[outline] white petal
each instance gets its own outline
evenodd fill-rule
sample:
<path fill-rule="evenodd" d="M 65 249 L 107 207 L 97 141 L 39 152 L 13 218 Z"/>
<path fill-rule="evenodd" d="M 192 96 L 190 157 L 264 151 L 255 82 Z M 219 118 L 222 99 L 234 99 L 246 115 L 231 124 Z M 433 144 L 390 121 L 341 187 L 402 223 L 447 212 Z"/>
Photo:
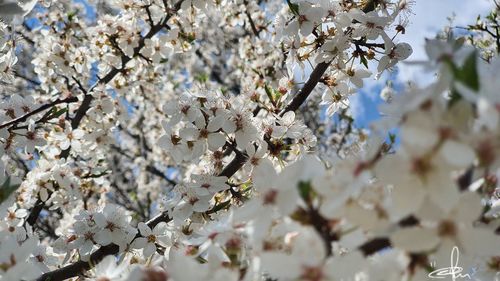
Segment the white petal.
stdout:
<path fill-rule="evenodd" d="M 256 150 L 255 149 L 255 145 L 253 143 L 249 143 L 246 147 L 245 150 L 249 156 L 250 157 L 251 157 L 255 154 Z"/>
<path fill-rule="evenodd" d="M 283 125 L 288 126 L 292 124 L 295 119 L 295 113 L 293 111 L 289 111 L 283 115 L 282 120 L 281 120 Z"/>
<path fill-rule="evenodd" d="M 143 253 L 145 257 L 149 257 L 150 256 L 156 252 L 156 247 L 154 243 L 147 243 L 144 249 L 143 248 Z"/>
<path fill-rule="evenodd" d="M 226 141 L 226 140 L 225 136 L 221 133 L 213 133 L 208 135 L 208 139 L 207 140 L 209 147 L 210 150 L 214 151 L 218 149 L 224 145 Z"/>
<path fill-rule="evenodd" d="M 107 255 L 102 261 L 96 265 L 95 270 L 95 271 L 100 273 L 102 274 L 108 272 L 110 268 L 111 269 L 116 267 L 116 257 L 112 255 Z"/>
<path fill-rule="evenodd" d="M 219 115 L 211 119 L 208 124 L 207 128 L 210 132 L 214 132 L 223 127 L 224 121 L 223 115 Z"/>
<path fill-rule="evenodd" d="M 131 247 L 135 249 L 141 249 L 145 247 L 148 242 L 147 238 L 142 237 L 138 237 L 140 238 L 137 238 L 132 242 Z"/>
<path fill-rule="evenodd" d="M 298 189 L 296 188 L 290 188 L 292 189 L 278 191 L 278 194 L 276 199 L 276 203 L 282 215 L 287 215 L 291 213 L 295 210 L 297 206 L 297 202 L 299 198 Z"/>
<path fill-rule="evenodd" d="M 344 255 L 336 255 L 333 257 L 328 259 L 325 265 L 325 272 L 331 279 L 336 280 L 354 280 L 353 277 L 357 272 L 359 272 L 364 268 L 366 268 L 366 263 L 365 259 L 359 252 L 355 251 Z"/>
<path fill-rule="evenodd" d="M 236 129 L 236 125 L 233 121 L 227 120 L 226 120 L 223 125 L 222 129 L 227 133 L 233 133 Z"/>
<path fill-rule="evenodd" d="M 425 228 L 419 227 L 409 227 L 398 230 L 391 235 L 390 239 L 394 247 L 396 247 L 410 252 L 415 253 L 421 252 L 433 249 L 440 241 L 433 230 Z"/>
<path fill-rule="evenodd" d="M 81 139 L 84 135 L 85 133 L 84 131 L 80 129 L 75 129 L 77 130 L 73 130 L 71 134 L 72 134 L 73 138 L 77 139 Z"/>
<path fill-rule="evenodd" d="M 268 273 L 273 277 L 286 280 L 290 279 L 294 279 L 300 276 L 301 271 L 301 267 L 297 260 L 297 258 L 292 256 L 286 255 L 282 253 L 268 252 L 262 254 L 261 261 L 264 271 Z"/>
<path fill-rule="evenodd" d="M 392 191 L 392 197 L 394 201 L 393 215 L 399 216 L 400 218 L 405 217 L 410 214 L 419 209 L 424 199 L 426 194 L 424 190 L 418 186 L 404 185 L 396 186 Z"/>
<path fill-rule="evenodd" d="M 465 254 L 468 255 L 475 254 L 483 256 L 500 256 L 500 247 L 497 246 L 500 245 L 500 237 L 494 233 L 494 230 L 468 227 L 460 230 L 459 233 L 460 241 L 462 242 L 462 246 L 465 250 Z"/>
<path fill-rule="evenodd" d="M 112 240 L 111 238 L 111 234 L 109 230 L 105 229 L 97 233 L 95 239 L 96 242 L 103 246 L 110 244 Z"/>
<path fill-rule="evenodd" d="M 161 235 L 163 236 L 157 236 L 157 240 L 159 241 L 161 245 L 166 246 L 167 246 L 171 245 L 171 241 L 170 237 L 166 235 Z"/>
<path fill-rule="evenodd" d="M 153 234 L 158 236 L 159 235 L 165 235 L 167 232 L 167 224 L 164 222 L 160 222 L 159 224 L 155 226 L 153 230 Z"/>
<path fill-rule="evenodd" d="M 441 149 L 441 154 L 448 163 L 458 167 L 466 167 L 471 164 L 475 158 L 475 154 L 473 149 L 469 146 L 459 142 L 451 140 L 447 140 Z"/>
<path fill-rule="evenodd" d="M 277 174 L 271 161 L 267 159 L 262 159 L 259 164 L 259 165 L 255 167 L 252 175 L 254 186 L 258 191 L 262 191 L 267 190 L 270 188 L 277 177 Z"/>
<path fill-rule="evenodd" d="M 472 192 L 467 192 L 462 195 L 459 201 L 456 205 L 456 209 L 453 213 L 452 217 L 458 221 L 467 223 L 471 223 L 477 219 L 478 219 L 483 209 L 480 196 L 476 193 Z"/>
<path fill-rule="evenodd" d="M 143 236 L 147 236 L 152 234 L 152 232 L 150 228 L 145 223 L 141 222 L 138 224 L 138 228 L 139 230 L 141 235 Z"/>
<path fill-rule="evenodd" d="M 101 213 L 96 213 L 93 217 L 93 218 L 96 223 L 100 228 L 104 228 L 107 224 L 106 217 Z"/>

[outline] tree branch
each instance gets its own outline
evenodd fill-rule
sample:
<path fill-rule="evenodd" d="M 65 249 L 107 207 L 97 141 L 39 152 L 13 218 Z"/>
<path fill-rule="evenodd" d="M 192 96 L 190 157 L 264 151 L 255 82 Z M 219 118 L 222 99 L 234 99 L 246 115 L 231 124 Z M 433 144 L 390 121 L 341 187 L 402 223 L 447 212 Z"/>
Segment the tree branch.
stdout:
<path fill-rule="evenodd" d="M 44 111 L 51 108 L 56 105 L 66 103 L 66 104 L 73 103 L 78 101 L 77 97 L 73 96 L 62 99 L 58 99 L 52 102 L 45 104 L 30 112 L 29 112 L 22 116 L 0 125 L 0 129 L 22 122 L 26 121 L 28 118 L 34 115 Z"/>
<path fill-rule="evenodd" d="M 280 114 L 281 117 L 287 112 L 296 110 L 305 102 L 307 98 L 312 92 L 331 63 L 331 62 L 321 62 L 315 67 L 308 80 L 300 91 Z"/>
<path fill-rule="evenodd" d="M 85 94 L 84 98 L 71 123 L 72 128 L 74 129 L 78 128 L 83 118 L 90 108 L 93 97 L 91 93 L 99 84 L 106 84 L 113 80 L 116 75 L 122 71 L 122 69 L 113 68 L 108 74 L 98 80 Z M 175 12 L 179 10 L 181 5 L 184 0 L 180 0 L 175 4 L 173 9 L 169 9 L 169 12 L 165 18 L 161 22 L 156 25 L 152 26 L 147 34 L 139 40 L 139 45 L 135 48 L 133 57 L 137 56 L 145 45 L 145 40 L 151 38 L 165 27 L 168 20 L 172 17 Z M 31 211 L 29 217 L 34 224 L 44 206 L 44 202 L 41 202 L 41 208 L 38 203 Z M 59 158 L 68 158 L 72 147 L 70 147 L 60 153 Z M 122 68 L 133 58 L 123 55 L 121 56 L 122 63 Z M 43 106 L 35 111 L 39 112 L 47 108 Z M 18 119 L 24 118 L 24 120 L 30 116 L 28 114 Z M 5 124 L 4 125 L 6 126 L 15 120 Z M 73 97 L 75 101 L 77 101 L 76 97 Z M 0 129 L 3 128 L 1 125 Z M 80 88 L 84 90 L 83 87 Z"/>
<path fill-rule="evenodd" d="M 248 10 L 248 1 L 245 0 L 244 3 L 247 9 L 245 9 L 245 13 L 249 21 L 252 31 L 257 38 L 261 37 L 259 35 L 260 31 L 257 28 L 254 21 L 253 20 L 249 11 Z"/>

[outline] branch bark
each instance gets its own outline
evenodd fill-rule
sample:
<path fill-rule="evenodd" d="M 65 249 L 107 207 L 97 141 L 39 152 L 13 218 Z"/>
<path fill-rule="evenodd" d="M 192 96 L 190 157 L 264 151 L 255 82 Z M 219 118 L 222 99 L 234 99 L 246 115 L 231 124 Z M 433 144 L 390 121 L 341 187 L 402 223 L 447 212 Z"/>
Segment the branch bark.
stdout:
<path fill-rule="evenodd" d="M 105 256 L 117 254 L 119 250 L 118 246 L 111 244 L 100 248 L 90 256 L 90 262 L 79 261 L 54 271 L 46 273 L 39 277 L 36 281 L 56 281 L 74 277 L 91 268 L 91 265 L 99 263 Z M 281 117 L 287 112 L 296 110 L 303 104 L 314 89 L 323 75 L 331 64 L 331 62 L 323 62 L 317 65 L 311 74 L 308 80 L 300 91 L 285 108 L 280 114 Z M 225 176 L 229 178 L 235 174 L 246 163 L 247 159 L 244 154 L 236 152 L 236 156 L 222 171 L 218 176 Z M 385 238 L 379 238 L 368 242 L 361 246 L 360 250 L 367 255 L 374 253 L 390 245 L 390 241 Z M 79 123 L 89 108 L 92 100 L 92 96 L 87 94 L 75 117 L 74 121 Z M 167 211 L 164 211 L 147 222 L 147 224 L 151 229 L 161 222 L 168 222 L 172 220 Z M 138 47 L 134 49 L 134 53 L 139 53 L 140 49 L 144 46 L 144 40 L 151 37 L 163 28 L 164 23 L 160 26 L 157 25 L 151 28 L 147 35 L 141 39 Z M 109 83 L 121 70 L 117 69 L 113 69 L 110 73 L 98 81 L 95 86 L 91 87 L 90 92 L 100 83 Z M 122 57 L 122 63 L 127 63 L 132 58 Z M 176 10 L 180 9 L 180 5 L 184 0 L 180 0 L 175 6 Z M 371 5 L 367 10 L 373 9 Z"/>
<path fill-rule="evenodd" d="M 123 69 L 114 68 L 100 79 L 86 92 L 83 100 L 75 115 L 72 120 L 71 125 L 73 129 L 78 128 L 85 115 L 90 108 L 93 97 L 91 93 L 99 84 L 106 84 L 113 80 Z M 139 40 L 139 45 L 135 48 L 133 57 L 137 56 L 145 45 L 145 40 L 151 38 L 163 29 L 170 18 L 179 10 L 181 5 L 184 0 L 179 0 L 169 12 L 163 20 L 157 24 L 151 27 L 151 28 L 147 34 Z M 44 202 L 39 203 L 31 211 L 29 216 L 31 223 L 29 224 L 33 226 L 44 206 Z M 44 105 L 31 113 L 17 119 L 24 118 L 25 121 L 30 116 L 46 109 L 52 106 Z M 128 62 L 133 59 L 123 54 L 121 58 L 122 64 L 122 68 L 125 67 Z M 59 158 L 68 158 L 72 147 L 70 147 L 60 153 Z M 77 97 L 71 97 L 77 102 Z M 63 102 L 58 100 L 58 104 Z M 8 126 L 8 123 L 3 125 Z"/>
<path fill-rule="evenodd" d="M 53 106 L 66 103 L 66 104 L 73 103 L 78 101 L 78 97 L 73 96 L 62 99 L 58 99 L 52 102 L 42 105 L 36 109 L 32 111 L 27 113 L 24 115 L 0 125 L 0 129 L 5 128 L 18 123 L 26 121 L 28 118 L 32 116 L 42 112 L 53 107 Z"/>
<path fill-rule="evenodd" d="M 245 0 L 244 3 L 245 7 L 246 5 L 245 13 L 249 21 L 252 31 L 257 38 L 261 37 L 259 35 L 260 31 L 257 28 L 254 21 L 253 20 L 249 11 L 248 10 L 248 1 Z"/>
<path fill-rule="evenodd" d="M 314 69 L 305 85 L 303 87 L 287 106 L 280 114 L 281 117 L 287 112 L 292 111 L 296 111 L 306 100 L 318 83 L 321 78 L 328 68 L 331 62 L 322 62 L 317 65 Z"/>

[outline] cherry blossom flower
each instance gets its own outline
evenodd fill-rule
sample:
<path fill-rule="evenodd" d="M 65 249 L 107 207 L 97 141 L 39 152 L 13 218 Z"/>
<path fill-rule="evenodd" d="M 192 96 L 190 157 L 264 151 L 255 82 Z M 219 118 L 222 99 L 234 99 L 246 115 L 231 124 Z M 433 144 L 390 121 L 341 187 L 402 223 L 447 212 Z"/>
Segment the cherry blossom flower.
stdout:
<path fill-rule="evenodd" d="M 24 218 L 28 215 L 28 211 L 26 209 L 18 208 L 18 207 L 14 205 L 7 208 L 6 213 L 2 212 L 2 217 L 6 217 L 6 221 L 9 226 L 20 226 L 24 223 Z"/>
<path fill-rule="evenodd" d="M 481 212 L 479 203 L 480 199 L 475 193 L 465 193 L 461 197 L 454 209 L 447 213 L 440 212 L 436 213 L 437 209 L 433 202 L 428 202 L 418 213 L 423 222 L 423 227 L 417 226 L 397 231 L 391 236 L 391 241 L 398 247 L 414 252 L 435 249 L 437 245 L 441 245 L 435 254 L 435 258 L 437 265 L 442 266 L 447 265 L 453 245 L 457 246 L 461 249 L 468 255 L 493 256 L 498 255 L 498 251 L 490 246 L 499 242 L 499 238 L 485 228 L 481 228 L 473 227 L 471 222 L 477 218 Z"/>
<path fill-rule="evenodd" d="M 246 150 L 246 152 L 249 158 L 249 161 L 243 166 L 243 170 L 247 172 L 247 173 L 251 173 L 254 167 L 258 166 L 263 160 L 268 151 L 268 146 L 267 142 L 259 142 L 256 149 L 256 145 L 251 143 L 247 145 Z"/>
<path fill-rule="evenodd" d="M 78 236 L 75 240 L 70 243 L 70 245 L 73 249 L 77 249 L 82 257 L 88 257 L 95 248 L 94 246 L 96 242 L 95 239 L 97 233 L 99 229 L 96 225 L 90 226 L 89 224 L 82 222 L 77 222 L 74 226 L 74 231 Z"/>
<path fill-rule="evenodd" d="M 149 257 L 156 252 L 157 247 L 156 244 L 157 243 L 162 246 L 169 246 L 171 242 L 170 241 L 170 234 L 168 228 L 166 224 L 162 222 L 157 225 L 152 229 L 144 223 L 140 222 L 138 226 L 139 231 L 142 237 L 137 238 L 132 242 L 131 247 L 138 249 L 143 249 L 144 256 Z"/>
<path fill-rule="evenodd" d="M 111 255 L 105 257 L 102 261 L 97 264 L 93 270 L 93 274 L 94 278 L 91 280 L 122 280 L 126 273 L 129 266 L 129 260 L 124 260 L 120 262 L 117 262 L 117 258 Z"/>
<path fill-rule="evenodd" d="M 377 11 L 373 11 L 366 13 L 359 10 L 354 10 L 351 14 L 352 18 L 359 23 L 355 24 L 353 33 L 353 37 L 366 37 L 367 39 L 374 40 L 378 38 L 384 31 L 385 27 L 391 22 L 391 18 L 386 16 L 380 16 Z"/>
<path fill-rule="evenodd" d="M 163 123 L 164 128 L 167 133 L 159 138 L 158 142 L 158 146 L 159 146 L 169 152 L 173 159 L 176 163 L 180 163 L 183 161 L 184 157 L 183 153 L 184 149 L 184 144 L 180 136 L 175 133 L 172 129 L 169 124 Z"/>
<path fill-rule="evenodd" d="M 378 69 L 379 73 L 383 72 L 384 70 L 396 65 L 397 62 L 407 59 L 412 53 L 413 51 L 411 47 L 408 43 L 399 43 L 394 46 L 389 48 L 390 47 L 386 47 L 386 55 L 381 58 L 379 62 Z"/>
<path fill-rule="evenodd" d="M 166 103 L 163 108 L 164 113 L 168 115 L 172 124 L 175 124 L 182 120 L 185 121 L 192 122 L 196 120 L 201 114 L 201 112 L 197 105 L 197 104 L 193 97 L 186 95 L 182 95 L 179 100 L 176 100 Z"/>
<path fill-rule="evenodd" d="M 0 78 L 1 80 L 10 81 L 14 78 L 13 73 L 13 67 L 17 62 L 17 58 L 14 53 L 14 49 L 10 49 L 9 51 L 1 56 L 0 57 Z"/>
<path fill-rule="evenodd" d="M 153 0 L 71 1 L 40 0 L 18 2 L 10 0 L 0 5 L 16 11 L 17 20 L 28 25 L 0 21 L 0 185 L 0 280 L 56 280 L 58 276 L 94 280 L 235 280 L 425 280 L 431 268 L 449 266 L 450 252 L 460 249 L 460 266 L 480 268 L 474 277 L 490 280 L 500 269 L 498 260 L 499 200 L 500 156 L 498 78 L 494 33 L 474 32 L 465 40 L 448 33 L 426 42 L 428 61 L 415 63 L 437 76 L 422 88 L 411 81 L 405 88 L 387 83 L 381 94 L 380 118 L 367 126 L 360 125 L 350 102 L 371 76 L 378 77 L 412 55 L 412 47 L 404 41 L 413 1 L 399 0 L 373 1 L 301 0 L 252 1 L 202 0 L 167 1 Z M 493 15 L 469 27 L 490 28 L 496 19 Z M 21 15 L 39 3 L 35 21 Z"/>
<path fill-rule="evenodd" d="M 329 116 L 331 116 L 340 110 L 348 107 L 350 103 L 348 98 L 348 94 L 349 95 L 353 93 L 353 89 L 350 88 L 347 83 L 343 81 L 336 84 L 334 88 L 328 89 L 323 93 L 322 98 L 322 104 L 328 105 L 327 112 Z"/>
<path fill-rule="evenodd" d="M 298 2 L 298 14 L 296 19 L 287 25 L 286 29 L 286 33 L 291 34 L 295 34 L 299 31 L 302 36 L 306 36 L 310 34 L 314 29 L 315 25 L 319 24 L 319 20 L 324 16 L 324 10 L 318 7 L 313 6 L 307 2 Z"/>
<path fill-rule="evenodd" d="M 33 251 L 32 256 L 30 259 L 40 270 L 40 271 L 45 273 L 46 272 L 50 271 L 50 267 L 52 267 L 56 265 L 58 261 L 58 260 L 53 254 L 50 248 L 46 248 L 48 247 L 44 245 L 38 245 L 38 247 Z"/>
<path fill-rule="evenodd" d="M 20 244 L 11 236 L 3 236 L 0 245 L 0 264 L 2 264 L 0 271 L 3 279 L 7 280 L 11 280 L 32 279 L 41 274 L 37 267 L 27 262 L 28 259 L 31 252 L 36 248 L 37 244 L 36 238 L 30 238 Z"/>
<path fill-rule="evenodd" d="M 28 131 L 27 129 L 24 133 L 23 131 L 19 131 L 19 133 L 25 135 L 25 139 L 19 143 L 19 146 L 25 146 L 25 149 L 26 153 L 33 153 L 35 149 L 35 147 L 40 147 L 45 145 L 46 141 L 43 134 L 39 131 L 37 133 L 34 122 L 30 122 L 28 126 Z"/>
<path fill-rule="evenodd" d="M 142 54 L 152 59 L 153 63 L 160 63 L 161 59 L 169 57 L 173 51 L 173 48 L 167 43 L 171 36 L 165 35 L 161 35 L 163 36 L 156 37 L 152 39 L 145 39 L 145 47 L 141 51 Z"/>
<path fill-rule="evenodd" d="M 192 175 L 191 178 L 193 181 L 189 186 L 189 188 L 192 188 L 197 195 L 201 196 L 205 196 L 210 194 L 214 194 L 221 191 L 229 189 L 229 187 L 226 183 L 228 177 L 218 177 L 206 175 Z"/>
<path fill-rule="evenodd" d="M 59 132 L 54 134 L 54 138 L 58 141 L 59 141 L 59 147 L 63 150 L 67 150 L 70 146 L 75 149 L 79 150 L 81 146 L 80 138 L 81 140 L 85 134 L 84 130 L 78 129 L 73 130 L 69 127 L 71 126 L 66 126 L 63 132 Z"/>
<path fill-rule="evenodd" d="M 114 205 L 106 205 L 102 212 L 103 213 L 99 212 L 94 215 L 93 218 L 97 226 L 102 229 L 96 234 L 95 241 L 102 245 L 106 245 L 110 243 L 113 243 L 122 247 L 123 247 L 131 241 L 127 241 L 128 233 L 131 231 L 130 226 L 131 217 L 126 215 L 123 210 Z"/>
<path fill-rule="evenodd" d="M 348 69 L 344 72 L 348 81 L 352 84 L 354 85 L 358 88 L 362 88 L 363 86 L 363 79 L 367 78 L 371 76 L 371 72 L 365 69 L 359 68 L 355 69 L 349 68 L 351 69 Z"/>
<path fill-rule="evenodd" d="M 226 133 L 234 133 L 236 141 L 238 147 L 243 149 L 252 141 L 256 140 L 258 131 L 256 127 L 252 121 L 252 117 L 250 112 L 246 112 L 230 111 L 230 113 L 227 120 L 224 122 L 223 129 Z"/>

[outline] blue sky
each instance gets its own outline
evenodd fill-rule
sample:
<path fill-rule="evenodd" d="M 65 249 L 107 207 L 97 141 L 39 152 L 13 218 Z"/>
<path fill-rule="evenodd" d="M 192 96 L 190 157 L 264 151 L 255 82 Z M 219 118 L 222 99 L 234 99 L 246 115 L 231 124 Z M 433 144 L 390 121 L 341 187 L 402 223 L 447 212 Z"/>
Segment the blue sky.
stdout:
<path fill-rule="evenodd" d="M 490 11 L 493 6 L 492 0 L 414 0 L 411 6 L 413 14 L 409 15 L 409 24 L 405 34 L 398 37 L 399 42 L 408 42 L 413 48 L 413 53 L 407 61 L 419 61 L 427 59 L 424 48 L 425 38 L 432 38 L 445 26 L 449 24 L 449 18 L 453 16 L 453 25 L 458 26 L 465 26 L 468 24 L 473 23 L 478 15 L 484 15 Z M 396 89 L 403 89 L 402 85 L 407 81 L 417 82 L 417 84 L 428 84 L 433 78 L 433 73 L 423 73 L 417 66 L 401 63 L 393 73 L 385 73 L 379 80 L 367 79 L 365 86 L 360 92 L 352 96 L 351 100 L 351 109 L 355 118 L 357 127 L 366 127 L 374 120 L 380 117 L 377 108 L 379 104 L 383 102 L 379 96 L 380 91 L 385 85 L 388 79 L 393 81 Z M 86 0 L 74 0 L 84 5 L 88 20 L 95 20 L 95 12 L 88 4 Z M 27 20 L 31 26 L 35 26 L 39 23 L 34 19 Z"/>
<path fill-rule="evenodd" d="M 409 18 L 409 26 L 407 27 L 406 34 L 398 37 L 399 42 L 408 42 L 413 48 L 413 54 L 409 57 L 407 61 L 421 61 L 427 58 L 424 48 L 425 38 L 433 38 L 440 31 L 449 24 L 448 17 L 454 17 L 453 26 L 465 26 L 468 24 L 474 23 L 477 16 L 487 14 L 493 6 L 492 0 L 415 0 L 412 9 L 413 14 Z M 382 101 L 379 96 L 380 91 L 385 85 L 387 79 L 392 80 L 397 86 L 401 87 L 407 81 L 412 81 L 418 84 L 428 84 L 433 78 L 433 73 L 424 73 L 416 66 L 403 63 L 400 63 L 394 73 L 386 74 L 376 81 L 368 79 L 365 84 L 365 87 L 358 93 L 352 96 L 351 103 L 351 109 L 356 121 L 356 125 L 362 127 L 367 127 L 371 121 L 379 117 L 377 107 Z"/>

